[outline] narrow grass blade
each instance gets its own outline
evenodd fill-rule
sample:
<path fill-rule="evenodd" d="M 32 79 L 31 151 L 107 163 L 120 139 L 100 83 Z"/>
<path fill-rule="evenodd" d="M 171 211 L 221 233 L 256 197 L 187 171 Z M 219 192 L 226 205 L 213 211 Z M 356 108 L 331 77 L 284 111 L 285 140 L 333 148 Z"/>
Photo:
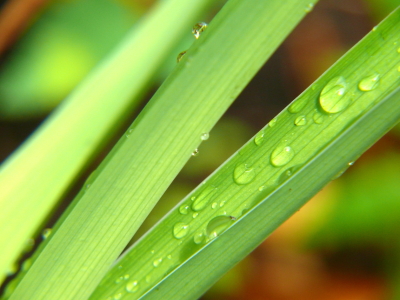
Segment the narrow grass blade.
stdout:
<path fill-rule="evenodd" d="M 397 10 L 361 41 L 279 115 L 176 207 L 161 221 L 118 260 L 89 299 L 110 299 L 121 296 L 125 299 L 196 299 L 224 273 L 251 251 L 278 226 L 326 184 L 342 172 L 375 141 L 398 122 L 400 115 L 399 93 L 400 77 L 400 56 L 398 50 L 400 43 L 400 10 Z M 396 93 L 387 98 L 387 94 L 397 89 Z"/>
<path fill-rule="evenodd" d="M 27 141 L 1 166 L 0 177 L 0 230 L 0 283 L 8 269 L 20 253 L 26 242 L 38 229 L 47 215 L 83 169 L 90 161 L 111 134 L 122 122 L 128 116 L 128 112 L 136 106 L 150 80 L 173 46 L 195 21 L 198 16 L 213 1 L 205 0 L 186 1 L 182 0 L 172 0 L 161 3 L 143 20 L 136 26 L 114 53 L 89 76 L 61 105 Z"/>
<path fill-rule="evenodd" d="M 306 8 L 309 2 L 303 0 L 287 2 L 276 0 L 249 1 L 245 0 L 230 0 L 188 51 L 148 105 L 90 179 L 90 188 L 80 193 L 79 200 L 61 225 L 57 226 L 44 248 L 12 295 L 10 299 L 86 299 L 91 293 L 173 179 L 190 157 L 193 150 L 200 144 L 202 133 L 208 132 L 248 82 L 285 37 L 307 12 Z"/>

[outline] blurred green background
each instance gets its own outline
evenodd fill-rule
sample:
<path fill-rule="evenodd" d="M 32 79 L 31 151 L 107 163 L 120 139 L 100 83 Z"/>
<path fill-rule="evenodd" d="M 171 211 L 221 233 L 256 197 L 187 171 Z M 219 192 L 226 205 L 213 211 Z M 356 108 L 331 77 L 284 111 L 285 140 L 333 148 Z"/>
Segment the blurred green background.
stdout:
<path fill-rule="evenodd" d="M 221 279 L 202 299 L 270 299 L 275 300 L 298 299 L 357 300 L 400 299 L 400 162 L 400 130 L 399 126 L 386 135 L 341 176 L 332 182 L 275 232 L 250 255 Z M 117 43 L 154 2 L 150 0 L 85 0 L 21 1 L 2 1 L 0 19 L 0 161 L 5 160 L 84 77 Z M 400 4 L 400 0 L 321 0 L 260 71 L 212 131 L 209 140 L 201 145 L 198 156 L 191 158 L 134 238 L 133 242 L 261 128 L 389 13 Z M 176 55 L 189 47 L 193 39 L 188 28 L 188 34 L 170 55 L 158 73 L 144 101 L 148 100 L 176 63 Z M 43 228 L 50 227 L 76 194 L 85 179 L 112 147 L 121 130 L 59 206 Z M 203 21 L 209 21 L 225 1 L 216 1 L 215 7 Z M 124 131 L 138 113 L 132 112 L 129 121 L 121 121 Z"/>

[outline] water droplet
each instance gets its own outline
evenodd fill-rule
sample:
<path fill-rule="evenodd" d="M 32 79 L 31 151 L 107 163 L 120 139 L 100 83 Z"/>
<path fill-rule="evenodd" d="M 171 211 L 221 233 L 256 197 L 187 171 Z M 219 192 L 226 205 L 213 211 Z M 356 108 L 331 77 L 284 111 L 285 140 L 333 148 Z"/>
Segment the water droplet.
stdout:
<path fill-rule="evenodd" d="M 199 211 L 205 208 L 208 204 L 213 198 L 215 196 L 218 189 L 216 187 L 212 186 L 208 186 L 196 197 L 192 205 L 192 209 L 195 211 Z"/>
<path fill-rule="evenodd" d="M 177 63 L 179 63 L 182 59 L 183 58 L 187 51 L 183 51 L 179 53 L 177 57 Z"/>
<path fill-rule="evenodd" d="M 167 259 L 171 260 L 172 259 L 172 255 L 168 255 L 167 258 Z"/>
<path fill-rule="evenodd" d="M 155 250 L 151 250 L 150 253 L 153 254 L 155 253 Z"/>
<path fill-rule="evenodd" d="M 353 164 L 356 162 L 352 161 L 348 163 L 348 167 L 349 166 L 355 165 Z"/>
<path fill-rule="evenodd" d="M 303 126 L 307 124 L 307 121 L 305 116 L 303 115 L 298 117 L 297 117 L 294 122 L 295 125 L 298 126 Z"/>
<path fill-rule="evenodd" d="M 294 166 L 290 168 L 285 170 L 280 176 L 278 180 L 278 184 L 280 184 L 284 182 L 292 176 L 300 167 L 301 166 Z"/>
<path fill-rule="evenodd" d="M 129 138 L 132 133 L 134 130 L 133 128 L 129 129 L 128 129 L 125 135 L 127 139 L 128 138 Z"/>
<path fill-rule="evenodd" d="M 397 48 L 397 52 L 400 53 L 400 48 Z"/>
<path fill-rule="evenodd" d="M 44 240 L 48 238 L 51 234 L 52 230 L 51 228 L 47 228 L 43 230 L 42 233 L 42 237 Z"/>
<path fill-rule="evenodd" d="M 261 191 L 265 189 L 265 188 L 264 184 L 263 186 L 261 186 L 257 189 L 260 191 Z"/>
<path fill-rule="evenodd" d="M 275 118 L 271 120 L 268 124 L 268 126 L 272 128 L 273 127 L 274 127 L 277 121 L 277 118 Z"/>
<path fill-rule="evenodd" d="M 114 295 L 114 300 L 120 300 L 122 297 L 122 293 L 119 293 Z"/>
<path fill-rule="evenodd" d="M 200 213 L 197 212 L 193 213 L 192 218 L 193 216 L 193 219 L 197 217 L 199 214 Z"/>
<path fill-rule="evenodd" d="M 216 203 L 215 201 L 214 204 L 213 202 L 211 206 L 213 210 L 214 209 L 218 206 L 218 205 L 217 201 Z"/>
<path fill-rule="evenodd" d="M 313 121 L 317 124 L 321 124 L 329 117 L 326 115 L 322 114 L 318 112 L 315 112 L 313 116 Z"/>
<path fill-rule="evenodd" d="M 235 218 L 230 216 L 218 216 L 214 218 L 207 224 L 206 230 L 207 234 L 207 236 L 211 239 L 212 239 L 216 237 L 222 233 L 224 231 L 234 222 Z"/>
<path fill-rule="evenodd" d="M 125 274 L 124 276 L 124 280 L 128 280 L 130 276 L 129 274 Z"/>
<path fill-rule="evenodd" d="M 193 156 L 197 156 L 199 154 L 199 150 L 196 148 L 192 153 L 191 155 Z"/>
<path fill-rule="evenodd" d="M 398 70 L 399 73 L 400 71 L 400 65 L 397 70 Z"/>
<path fill-rule="evenodd" d="M 305 12 L 308 13 L 312 11 L 314 7 L 314 3 L 309 3 L 305 9 Z"/>
<path fill-rule="evenodd" d="M 198 39 L 203 31 L 207 28 L 207 23 L 203 22 L 202 22 L 195 24 L 192 30 L 192 33 L 196 39 Z"/>
<path fill-rule="evenodd" d="M 32 259 L 30 258 L 27 259 L 23 262 L 21 266 L 21 270 L 26 271 L 31 267 L 32 263 Z"/>
<path fill-rule="evenodd" d="M 179 212 L 184 215 L 188 214 L 189 208 L 189 206 L 185 204 L 181 206 L 180 205 Z"/>
<path fill-rule="evenodd" d="M 264 138 L 264 130 L 261 130 L 261 131 L 257 133 L 254 139 L 254 143 L 258 146 L 263 142 Z"/>
<path fill-rule="evenodd" d="M 224 200 L 220 202 L 219 206 L 222 207 L 225 205 L 226 201 L 227 200 Z"/>
<path fill-rule="evenodd" d="M 162 263 L 163 259 L 161 258 L 159 258 L 153 261 L 153 266 L 156 267 L 157 267 Z"/>
<path fill-rule="evenodd" d="M 276 167 L 280 167 L 285 165 L 291 161 L 295 154 L 292 148 L 288 146 L 278 146 L 278 147 L 274 149 L 272 153 L 270 158 L 272 165 Z"/>
<path fill-rule="evenodd" d="M 35 240 L 32 238 L 31 238 L 27 240 L 23 250 L 24 253 L 30 252 L 33 248 L 35 244 Z"/>
<path fill-rule="evenodd" d="M 330 113 L 337 113 L 344 110 L 350 103 L 351 99 L 348 97 L 343 97 L 346 91 L 347 85 L 343 77 L 339 76 L 332 79 L 328 82 L 322 90 L 320 94 L 319 101 L 321 107 L 325 112 Z"/>
<path fill-rule="evenodd" d="M 151 275 L 147 275 L 145 279 L 146 282 L 149 283 L 150 283 L 151 279 Z"/>
<path fill-rule="evenodd" d="M 209 139 L 209 133 L 203 133 L 201 136 L 201 140 L 203 140 L 204 141 Z"/>
<path fill-rule="evenodd" d="M 369 91 L 373 90 L 379 85 L 380 75 L 376 73 L 366 77 L 359 82 L 358 87 L 361 91 Z"/>
<path fill-rule="evenodd" d="M 205 239 L 205 237 L 203 233 L 204 232 L 197 232 L 196 234 L 195 232 L 193 239 L 194 239 L 194 243 L 199 244 L 203 243 Z"/>
<path fill-rule="evenodd" d="M 299 100 L 296 100 L 288 106 L 288 111 L 293 114 L 300 112 L 303 107 L 304 107 L 306 103 L 307 102 L 301 99 L 297 99 Z"/>
<path fill-rule="evenodd" d="M 175 238 L 180 239 L 187 235 L 187 234 L 189 230 L 189 225 L 186 224 L 182 222 L 177 222 L 179 223 L 176 223 L 173 229 L 173 234 Z"/>
<path fill-rule="evenodd" d="M 233 178 L 236 183 L 240 185 L 248 184 L 250 182 L 254 179 L 256 174 L 255 175 L 254 169 L 243 163 L 236 166 L 233 173 Z"/>
<path fill-rule="evenodd" d="M 115 281 L 116 284 L 118 284 L 124 280 L 124 278 L 125 277 L 122 276 L 118 277 Z"/>
<path fill-rule="evenodd" d="M 139 285 L 137 280 L 129 282 L 126 285 L 126 291 L 130 293 L 134 293 L 135 292 L 139 289 Z"/>
<path fill-rule="evenodd" d="M 377 30 L 378 26 L 374 26 L 372 29 L 372 31 L 376 32 L 375 31 Z"/>

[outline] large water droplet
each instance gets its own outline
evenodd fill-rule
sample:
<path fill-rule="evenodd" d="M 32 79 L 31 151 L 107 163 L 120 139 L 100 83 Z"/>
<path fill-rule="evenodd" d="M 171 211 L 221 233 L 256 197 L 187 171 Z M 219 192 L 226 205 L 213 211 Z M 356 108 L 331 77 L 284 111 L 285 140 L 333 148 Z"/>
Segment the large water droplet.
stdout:
<path fill-rule="evenodd" d="M 179 211 L 180 213 L 184 215 L 188 214 L 189 208 L 189 206 L 185 204 L 184 204 L 180 206 Z"/>
<path fill-rule="evenodd" d="M 298 117 L 297 117 L 294 122 L 296 126 L 303 126 L 307 124 L 307 120 L 305 116 L 303 115 Z"/>
<path fill-rule="evenodd" d="M 179 222 L 175 224 L 173 230 L 173 234 L 175 238 L 180 239 L 187 235 L 187 234 L 189 230 L 189 225 L 186 224 L 182 222 Z"/>
<path fill-rule="evenodd" d="M 52 229 L 51 228 L 47 228 L 43 230 L 42 233 L 42 237 L 44 240 L 48 238 L 51 234 L 52 233 Z"/>
<path fill-rule="evenodd" d="M 133 280 L 135 281 L 131 281 L 127 283 L 126 287 L 126 291 L 130 293 L 132 293 L 136 292 L 139 288 L 139 284 L 137 280 Z"/>
<path fill-rule="evenodd" d="M 197 196 L 192 204 L 192 209 L 195 211 L 199 211 L 205 208 L 208 204 L 214 197 L 215 196 L 218 189 L 216 187 L 212 186 L 208 186 Z"/>
<path fill-rule="evenodd" d="M 209 139 L 209 133 L 203 133 L 201 136 L 201 140 L 203 140 L 204 141 Z"/>
<path fill-rule="evenodd" d="M 214 218 L 207 224 L 206 231 L 209 238 L 212 239 L 216 237 L 222 233 L 224 231 L 234 222 L 235 218 L 230 216 L 218 216 Z"/>
<path fill-rule="evenodd" d="M 278 147 L 274 149 L 272 153 L 270 158 L 272 165 L 276 167 L 280 167 L 285 165 L 291 161 L 295 154 L 293 150 L 290 146 L 278 146 Z"/>
<path fill-rule="evenodd" d="M 257 133 L 254 139 L 254 143 L 258 146 L 264 141 L 264 130 L 261 130 L 261 131 Z"/>
<path fill-rule="evenodd" d="M 179 53 L 177 57 L 177 63 L 179 63 L 186 53 L 188 51 L 183 51 Z"/>
<path fill-rule="evenodd" d="M 233 178 L 236 183 L 240 185 L 248 184 L 250 182 L 254 179 L 256 174 L 253 168 L 250 167 L 246 164 L 242 163 L 242 164 L 237 165 L 233 173 Z"/>
<path fill-rule="evenodd" d="M 192 30 L 192 33 L 196 39 L 198 39 L 203 31 L 207 28 L 207 23 L 203 22 L 202 22 L 195 24 Z"/>
<path fill-rule="evenodd" d="M 344 110 L 350 103 L 351 99 L 348 97 L 343 97 L 346 91 L 347 85 L 343 77 L 339 76 L 332 79 L 328 82 L 322 90 L 320 94 L 319 101 L 321 107 L 325 112 L 330 113 L 337 113 Z"/>
<path fill-rule="evenodd" d="M 380 76 L 378 73 L 375 73 L 371 75 L 366 77 L 359 82 L 358 87 L 361 91 L 370 91 L 375 89 L 379 84 Z"/>

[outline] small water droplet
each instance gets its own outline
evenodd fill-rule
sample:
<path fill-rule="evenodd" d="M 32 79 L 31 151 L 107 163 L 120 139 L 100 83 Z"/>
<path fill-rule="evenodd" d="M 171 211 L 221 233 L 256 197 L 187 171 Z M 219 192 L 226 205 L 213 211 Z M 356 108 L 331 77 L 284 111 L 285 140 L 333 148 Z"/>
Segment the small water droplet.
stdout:
<path fill-rule="evenodd" d="M 400 53 L 400 48 L 397 48 L 397 52 Z"/>
<path fill-rule="evenodd" d="M 329 117 L 326 115 L 322 114 L 318 112 L 315 112 L 313 116 L 313 121 L 317 124 L 321 124 Z"/>
<path fill-rule="evenodd" d="M 193 216 L 193 219 L 197 217 L 199 214 L 200 213 L 197 212 L 193 213 L 192 218 Z"/>
<path fill-rule="evenodd" d="M 349 166 L 355 165 L 353 164 L 356 162 L 352 161 L 348 163 L 348 167 Z"/>
<path fill-rule="evenodd" d="M 201 136 L 201 140 L 203 140 L 204 141 L 209 139 L 209 133 L 203 133 Z"/>
<path fill-rule="evenodd" d="M 248 184 L 249 183 L 254 179 L 256 174 L 255 175 L 254 169 L 248 166 L 248 164 L 246 164 L 242 163 L 242 164 L 237 165 L 233 173 L 233 178 L 235 182 L 236 183 L 240 185 Z"/>
<path fill-rule="evenodd" d="M 226 201 L 227 200 L 224 200 L 220 202 L 219 206 L 222 207 L 225 205 Z"/>
<path fill-rule="evenodd" d="M 191 155 L 193 156 L 197 156 L 199 154 L 199 150 L 196 148 L 192 153 Z"/>
<path fill-rule="evenodd" d="M 147 275 L 145 279 L 146 282 L 149 283 L 150 283 L 151 279 L 151 275 Z"/>
<path fill-rule="evenodd" d="M 376 32 L 375 31 L 377 30 L 378 26 L 374 26 L 372 29 L 372 31 Z"/>
<path fill-rule="evenodd" d="M 303 126 L 307 124 L 307 120 L 305 116 L 303 115 L 298 117 L 297 117 L 294 122 L 295 125 L 298 126 Z"/>
<path fill-rule="evenodd" d="M 205 237 L 203 233 L 204 232 L 197 232 L 196 234 L 195 232 L 193 239 L 194 239 L 194 243 L 199 244 L 203 243 L 205 239 Z"/>
<path fill-rule="evenodd" d="M 202 22 L 195 24 L 192 30 L 192 33 L 196 39 L 198 39 L 203 31 L 207 28 L 207 23 L 203 22 Z"/>
<path fill-rule="evenodd" d="M 257 189 L 260 191 L 264 190 L 265 186 L 263 186 L 265 185 L 261 186 Z"/>
<path fill-rule="evenodd" d="M 230 216 L 218 216 L 209 221 L 206 228 L 207 235 L 211 240 L 219 235 L 224 231 L 234 222 L 235 218 Z"/>
<path fill-rule="evenodd" d="M 254 142 L 258 147 L 261 143 L 262 145 L 262 143 L 264 139 L 264 130 L 261 130 L 261 131 L 257 133 L 254 139 Z"/>
<path fill-rule="evenodd" d="M 305 12 L 308 13 L 312 11 L 314 7 L 314 3 L 309 3 L 305 9 Z"/>
<path fill-rule="evenodd" d="M 358 87 L 361 91 L 370 91 L 375 89 L 379 84 L 380 76 L 378 73 L 374 73 L 369 76 L 366 77 L 359 82 Z"/>
<path fill-rule="evenodd" d="M 216 187 L 212 186 L 208 186 L 197 196 L 192 204 L 192 209 L 195 211 L 199 211 L 205 208 L 215 196 L 218 189 Z"/>
<path fill-rule="evenodd" d="M 274 127 L 277 121 L 277 118 L 275 118 L 271 120 L 268 124 L 268 126 L 272 128 L 273 127 Z"/>
<path fill-rule="evenodd" d="M 167 259 L 171 260 L 172 259 L 172 255 L 170 253 L 167 257 Z"/>
<path fill-rule="evenodd" d="M 114 295 L 114 300 L 120 300 L 122 297 L 122 293 L 119 293 Z"/>
<path fill-rule="evenodd" d="M 116 284 L 118 284 L 124 280 L 124 278 L 125 277 L 122 276 L 118 277 L 115 281 Z"/>
<path fill-rule="evenodd" d="M 284 182 L 292 176 L 300 167 L 301 166 L 294 166 L 290 168 L 285 170 L 280 176 L 278 180 L 278 184 L 280 184 Z"/>
<path fill-rule="evenodd" d="M 347 84 L 345 80 L 341 75 L 332 79 L 328 82 L 322 90 L 320 94 L 319 101 L 321 107 L 325 112 L 330 113 L 337 113 L 344 110 L 350 104 L 351 100 L 349 97 L 344 97 L 345 91 L 346 93 Z"/>
<path fill-rule="evenodd" d="M 173 234 L 175 238 L 180 239 L 187 235 L 187 234 L 189 230 L 189 225 L 186 224 L 182 222 L 179 222 L 175 224 L 173 230 Z"/>
<path fill-rule="evenodd" d="M 125 274 L 124 276 L 124 280 L 128 280 L 130 276 L 129 274 Z"/>
<path fill-rule="evenodd" d="M 51 234 L 52 230 L 51 228 L 47 228 L 43 230 L 42 233 L 42 237 L 44 240 L 48 238 Z"/>
<path fill-rule="evenodd" d="M 184 215 L 188 214 L 189 208 L 189 206 L 185 204 L 181 206 L 180 205 L 179 212 Z"/>
<path fill-rule="evenodd" d="M 130 293 L 134 293 L 135 292 L 139 289 L 139 285 L 137 280 L 133 280 L 135 281 L 128 282 L 126 285 L 126 291 Z"/>
<path fill-rule="evenodd" d="M 179 53 L 177 57 L 177 63 L 179 63 L 182 59 L 183 58 L 187 51 L 183 51 Z"/>
<path fill-rule="evenodd" d="M 151 250 L 150 253 L 153 254 L 155 253 L 155 250 Z"/>
<path fill-rule="evenodd" d="M 276 167 L 280 167 L 285 165 L 291 161 L 295 154 L 293 150 L 290 146 L 278 146 L 278 147 L 274 149 L 272 153 L 270 158 L 272 165 Z"/>
<path fill-rule="evenodd" d="M 159 258 L 153 261 L 153 266 L 156 267 L 157 267 L 162 263 L 163 259 L 161 258 Z"/>
<path fill-rule="evenodd" d="M 128 139 L 134 130 L 133 128 L 129 129 L 128 129 L 125 135 Z"/>
<path fill-rule="evenodd" d="M 288 106 L 288 111 L 293 114 L 300 112 L 302 110 L 306 103 L 307 102 L 301 99 L 297 99 L 299 100 L 296 100 Z"/>
<path fill-rule="evenodd" d="M 213 210 L 214 209 L 218 206 L 218 205 L 217 201 L 216 203 L 215 201 L 214 204 L 213 202 L 211 206 Z"/>

